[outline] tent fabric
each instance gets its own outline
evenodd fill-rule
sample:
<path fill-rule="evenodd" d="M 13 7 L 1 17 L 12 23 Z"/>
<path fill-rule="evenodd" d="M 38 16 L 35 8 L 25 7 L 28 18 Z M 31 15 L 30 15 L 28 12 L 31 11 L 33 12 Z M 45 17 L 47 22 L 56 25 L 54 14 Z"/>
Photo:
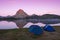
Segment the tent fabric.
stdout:
<path fill-rule="evenodd" d="M 50 32 L 54 32 L 56 30 L 52 27 L 54 26 L 47 25 L 43 27 L 44 30 Z"/>
<path fill-rule="evenodd" d="M 36 35 L 39 35 L 43 33 L 43 31 L 40 26 L 36 25 L 31 25 L 29 28 L 29 32 L 30 32 Z"/>

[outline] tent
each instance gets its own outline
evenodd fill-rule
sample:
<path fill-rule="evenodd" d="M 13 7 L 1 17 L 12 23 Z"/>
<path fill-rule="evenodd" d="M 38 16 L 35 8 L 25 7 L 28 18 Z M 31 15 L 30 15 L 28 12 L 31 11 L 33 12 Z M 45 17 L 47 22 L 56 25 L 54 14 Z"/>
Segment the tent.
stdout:
<path fill-rule="evenodd" d="M 43 27 L 44 30 L 50 32 L 54 32 L 56 30 L 52 27 L 54 26 L 51 26 L 47 24 L 47 25 Z"/>
<path fill-rule="evenodd" d="M 30 32 L 36 35 L 40 35 L 44 32 L 43 31 L 40 26 L 36 25 L 31 25 L 29 28 L 29 32 Z"/>

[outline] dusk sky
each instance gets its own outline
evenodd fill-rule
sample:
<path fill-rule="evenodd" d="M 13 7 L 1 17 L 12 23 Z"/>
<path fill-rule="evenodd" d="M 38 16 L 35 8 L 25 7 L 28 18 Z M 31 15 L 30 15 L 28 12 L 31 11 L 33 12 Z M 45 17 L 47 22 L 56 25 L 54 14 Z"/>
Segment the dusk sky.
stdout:
<path fill-rule="evenodd" d="M 6 16 L 11 15 L 15 15 L 18 10 L 21 9 L 25 11 L 28 15 L 37 14 L 38 15 L 49 14 L 53 14 L 60 15 L 60 0 L 0 0 L 0 16 Z"/>

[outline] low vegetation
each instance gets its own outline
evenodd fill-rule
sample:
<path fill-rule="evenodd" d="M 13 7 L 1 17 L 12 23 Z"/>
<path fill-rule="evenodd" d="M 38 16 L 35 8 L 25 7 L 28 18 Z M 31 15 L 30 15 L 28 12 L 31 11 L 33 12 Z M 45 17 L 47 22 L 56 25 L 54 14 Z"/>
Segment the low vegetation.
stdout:
<path fill-rule="evenodd" d="M 33 35 L 31 32 L 30 34 L 27 28 L 14 29 L 4 30 L 0 30 L 0 40 L 60 40 L 60 30 L 59 32 L 60 28 L 60 27 L 56 26 L 58 27 L 53 27 L 57 30 L 54 32 L 49 32 L 43 31 L 45 32 L 41 35 Z"/>

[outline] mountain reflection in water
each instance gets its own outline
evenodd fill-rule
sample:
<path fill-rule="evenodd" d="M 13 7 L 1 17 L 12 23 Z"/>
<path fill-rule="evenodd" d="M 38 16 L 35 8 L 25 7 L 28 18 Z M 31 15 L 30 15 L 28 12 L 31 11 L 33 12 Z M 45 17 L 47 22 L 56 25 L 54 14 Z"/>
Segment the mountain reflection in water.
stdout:
<path fill-rule="evenodd" d="M 14 20 L 13 22 L 18 26 L 16 27 L 23 28 L 23 26 L 24 26 L 28 23 L 24 20 Z"/>
<path fill-rule="evenodd" d="M 15 28 L 29 28 L 29 26 L 31 26 L 31 25 L 39 25 L 39 26 L 44 27 L 46 24 L 50 24 L 51 26 L 60 26 L 60 22 L 59 21 L 54 22 L 54 21 L 51 21 L 52 22 L 48 21 L 48 22 L 47 21 L 39 21 L 38 23 L 37 21 L 35 22 L 35 20 L 32 20 L 32 21 L 31 20 L 13 20 L 13 21 L 0 21 L 0 29 L 15 29 Z M 46 22 L 47 22 L 47 23 Z M 45 24 L 46 23 L 46 24 Z"/>

